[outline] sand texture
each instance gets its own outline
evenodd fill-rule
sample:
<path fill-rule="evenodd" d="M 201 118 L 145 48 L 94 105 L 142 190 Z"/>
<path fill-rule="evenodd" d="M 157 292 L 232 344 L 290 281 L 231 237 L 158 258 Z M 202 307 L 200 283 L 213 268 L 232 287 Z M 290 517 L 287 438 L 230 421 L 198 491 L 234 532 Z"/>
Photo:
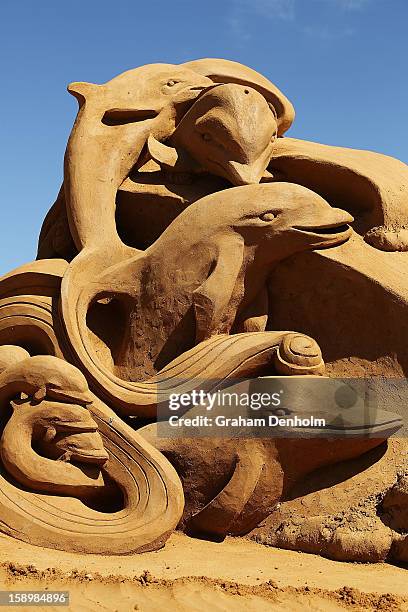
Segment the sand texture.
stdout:
<path fill-rule="evenodd" d="M 350 609 L 355 610 L 408 610 L 408 585 L 406 569 L 386 564 L 357 564 L 332 561 L 318 556 L 267 547 L 243 539 L 228 538 L 222 543 L 203 541 L 174 533 L 163 550 L 155 552 L 123 557 L 106 557 L 51 551 L 16 541 L 4 536 L 0 538 L 0 549 L 3 562 L 0 568 L 2 590 L 67 590 L 71 593 L 69 610 L 155 611 L 256 610 L 306 610 L 325 611 Z"/>

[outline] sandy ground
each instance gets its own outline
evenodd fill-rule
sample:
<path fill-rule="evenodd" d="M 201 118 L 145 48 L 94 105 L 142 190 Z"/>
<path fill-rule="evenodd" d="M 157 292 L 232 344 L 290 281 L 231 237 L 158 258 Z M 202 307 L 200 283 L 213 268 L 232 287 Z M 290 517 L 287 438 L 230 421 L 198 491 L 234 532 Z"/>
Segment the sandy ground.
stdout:
<path fill-rule="evenodd" d="M 363 565 L 335 562 L 317 556 L 266 547 L 248 540 L 229 538 L 222 543 L 202 541 L 177 533 L 170 538 L 165 548 L 157 552 L 125 557 L 104 557 L 66 553 L 38 548 L 0 535 L 0 566 L 1 586 L 3 590 L 67 590 L 71 593 L 69 610 L 155 611 L 182 611 L 232 610 L 236 611 L 291 610 L 331 611 L 348 609 L 357 610 L 408 610 L 408 574 L 406 569 L 384 564 Z M 47 610 L 66 610 L 66 607 L 48 607 Z"/>

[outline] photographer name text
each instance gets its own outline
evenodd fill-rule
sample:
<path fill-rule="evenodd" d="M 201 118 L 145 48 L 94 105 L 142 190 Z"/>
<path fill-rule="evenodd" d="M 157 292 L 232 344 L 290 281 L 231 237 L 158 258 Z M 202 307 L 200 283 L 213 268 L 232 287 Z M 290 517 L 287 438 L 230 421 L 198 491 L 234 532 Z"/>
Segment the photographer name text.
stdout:
<path fill-rule="evenodd" d="M 297 416 L 284 418 L 274 415 L 269 415 L 266 417 L 259 417 L 255 418 L 241 416 L 231 417 L 227 417 L 224 415 L 218 415 L 214 417 L 199 415 L 192 417 L 185 417 L 173 415 L 168 418 L 169 425 L 173 427 L 190 427 L 194 428 L 201 427 L 237 427 L 241 428 L 254 427 L 254 428 L 265 427 L 325 427 L 326 423 L 325 419 L 317 418 L 313 416 L 306 418 L 301 418 Z"/>

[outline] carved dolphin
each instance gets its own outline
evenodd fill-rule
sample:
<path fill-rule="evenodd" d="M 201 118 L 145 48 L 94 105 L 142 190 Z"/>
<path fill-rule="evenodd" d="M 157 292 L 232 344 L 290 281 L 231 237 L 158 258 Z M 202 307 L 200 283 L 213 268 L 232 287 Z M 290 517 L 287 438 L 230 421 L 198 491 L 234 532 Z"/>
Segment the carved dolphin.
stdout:
<path fill-rule="evenodd" d="M 106 244 L 117 238 L 114 210 L 117 189 L 138 159 L 150 133 L 161 139 L 169 137 L 175 127 L 178 114 L 182 115 L 202 90 L 212 84 L 211 80 L 186 68 L 167 64 L 152 64 L 124 72 L 103 85 L 76 82 L 68 85 L 68 91 L 78 99 L 80 109 L 68 142 L 65 158 L 65 169 L 64 180 L 66 205 L 71 232 L 78 250 L 99 245 L 102 235 Z"/>
<path fill-rule="evenodd" d="M 146 440 L 166 456 L 180 475 L 186 495 L 186 503 L 181 526 L 191 534 L 204 534 L 224 538 L 227 534 L 240 535 L 247 533 L 273 512 L 279 503 L 292 498 L 292 492 L 296 485 L 307 480 L 314 470 L 324 467 L 328 470 L 331 465 L 359 457 L 384 443 L 387 438 L 401 427 L 399 415 L 380 410 L 368 432 L 358 432 L 354 435 L 346 428 L 344 436 L 311 438 L 297 437 L 258 438 L 192 437 L 187 427 L 177 428 L 177 436 L 165 437 L 155 423 L 142 428 L 139 432 Z M 193 418 L 195 414 L 193 409 L 187 416 Z"/>
<path fill-rule="evenodd" d="M 234 188 L 208 196 L 190 206 L 176 219 L 149 249 L 106 269 L 98 278 L 90 278 L 80 298 L 68 337 L 82 369 L 88 373 L 101 390 L 122 408 L 134 414 L 154 414 L 158 378 L 149 378 L 183 353 L 184 365 L 179 367 L 180 377 L 187 376 L 189 362 L 197 363 L 194 346 L 197 342 L 244 329 L 246 321 L 266 314 L 251 307 L 265 287 L 269 272 L 278 261 L 304 250 L 334 246 L 347 240 L 352 230 L 348 225 L 353 219 L 348 213 L 331 207 L 318 195 L 302 187 L 281 183 L 272 183 Z M 239 336 L 253 348 L 255 354 L 275 341 L 275 333 L 253 333 L 225 337 L 224 347 Z M 113 345 L 99 334 L 98 322 L 105 309 L 108 317 L 117 316 Z M 230 361 L 225 351 L 223 366 L 228 371 Z M 145 382 L 130 382 L 148 378 Z M 231 359 L 237 358 L 233 349 Z M 190 348 L 193 353 L 184 356 Z M 120 340 L 120 329 L 124 330 Z M 245 351 L 241 349 L 243 360 Z"/>
<path fill-rule="evenodd" d="M 50 491 L 50 483 L 55 483 L 55 492 L 71 495 L 88 495 L 103 487 L 105 481 L 96 474 L 84 474 L 74 465 L 63 466 L 48 460 L 46 455 L 68 461 L 72 459 L 93 465 L 104 465 L 109 457 L 104 449 L 97 425 L 86 406 L 93 401 L 85 378 L 74 366 L 56 357 L 45 355 L 30 356 L 23 348 L 3 345 L 0 349 L 1 372 L 0 377 L 0 408 L 11 402 L 13 413 L 2 433 L 0 444 L 0 455 L 5 468 L 23 485 L 35 490 Z M 47 452 L 41 457 L 33 448 L 34 443 Z M 27 398 L 15 400 L 23 392 Z"/>
<path fill-rule="evenodd" d="M 72 237 L 79 253 L 70 266 L 63 280 L 61 294 L 61 307 L 63 322 L 69 336 L 80 291 L 87 283 L 90 277 L 97 275 L 101 270 L 133 252 L 121 242 L 116 230 L 115 213 L 115 201 L 117 189 L 138 159 L 149 135 L 153 134 L 160 139 L 168 137 L 174 129 L 179 117 L 205 88 L 212 85 L 211 80 L 183 67 L 166 64 L 153 64 L 125 72 L 102 86 L 88 83 L 73 83 L 67 88 L 79 101 L 79 112 L 68 142 L 64 165 L 64 187 L 67 216 Z"/>
<path fill-rule="evenodd" d="M 96 398 L 90 395 L 84 376 L 69 363 L 49 355 L 30 356 L 23 348 L 16 346 L 0 346 L 0 419 L 6 422 L 0 441 L 1 470 L 0 477 L 0 495 L 1 531 L 31 543 L 63 550 L 86 551 L 103 554 L 124 554 L 155 549 L 162 546 L 179 521 L 184 503 L 182 488 L 176 473 L 161 454 L 156 451 Z M 35 393 L 45 386 L 46 398 L 38 398 Z M 86 501 L 86 507 L 77 500 L 57 499 L 56 495 Z M 42 493 L 47 494 L 46 503 L 38 503 Z M 10 416 L 8 408 L 9 402 L 14 409 Z M 93 399 L 88 409 L 83 405 Z M 50 396 L 53 391 L 57 391 L 57 397 Z M 111 501 L 114 507 L 107 511 Z M 29 396 L 18 399 L 23 393 Z"/>
<path fill-rule="evenodd" d="M 166 144 L 161 144 L 151 135 L 148 141 L 148 149 L 153 159 L 166 169 L 181 172 L 209 172 L 227 179 L 234 185 L 259 183 L 264 174 L 272 156 L 273 144 L 277 136 L 278 126 L 276 113 L 261 94 L 252 88 L 234 84 L 216 86 L 206 91 L 186 113 Z M 269 172 L 265 178 L 272 177 Z"/>

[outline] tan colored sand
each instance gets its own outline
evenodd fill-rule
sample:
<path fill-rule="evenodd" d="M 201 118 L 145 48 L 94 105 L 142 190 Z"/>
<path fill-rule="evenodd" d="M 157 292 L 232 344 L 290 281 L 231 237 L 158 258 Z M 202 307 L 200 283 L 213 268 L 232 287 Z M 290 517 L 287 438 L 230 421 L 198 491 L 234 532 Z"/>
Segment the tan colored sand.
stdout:
<path fill-rule="evenodd" d="M 360 565 L 335 562 L 317 556 L 266 547 L 246 540 L 229 538 L 222 543 L 202 541 L 177 533 L 172 536 L 164 549 L 156 552 L 124 557 L 103 557 L 60 552 L 30 546 L 4 536 L 0 537 L 0 556 L 3 562 L 0 568 L 1 589 L 31 589 L 70 590 L 71 610 L 112 610 L 125 611 L 136 610 L 203 611 L 213 608 L 217 610 L 300 610 L 335 611 L 350 607 L 354 610 L 408 610 L 408 570 L 385 564 Z"/>

